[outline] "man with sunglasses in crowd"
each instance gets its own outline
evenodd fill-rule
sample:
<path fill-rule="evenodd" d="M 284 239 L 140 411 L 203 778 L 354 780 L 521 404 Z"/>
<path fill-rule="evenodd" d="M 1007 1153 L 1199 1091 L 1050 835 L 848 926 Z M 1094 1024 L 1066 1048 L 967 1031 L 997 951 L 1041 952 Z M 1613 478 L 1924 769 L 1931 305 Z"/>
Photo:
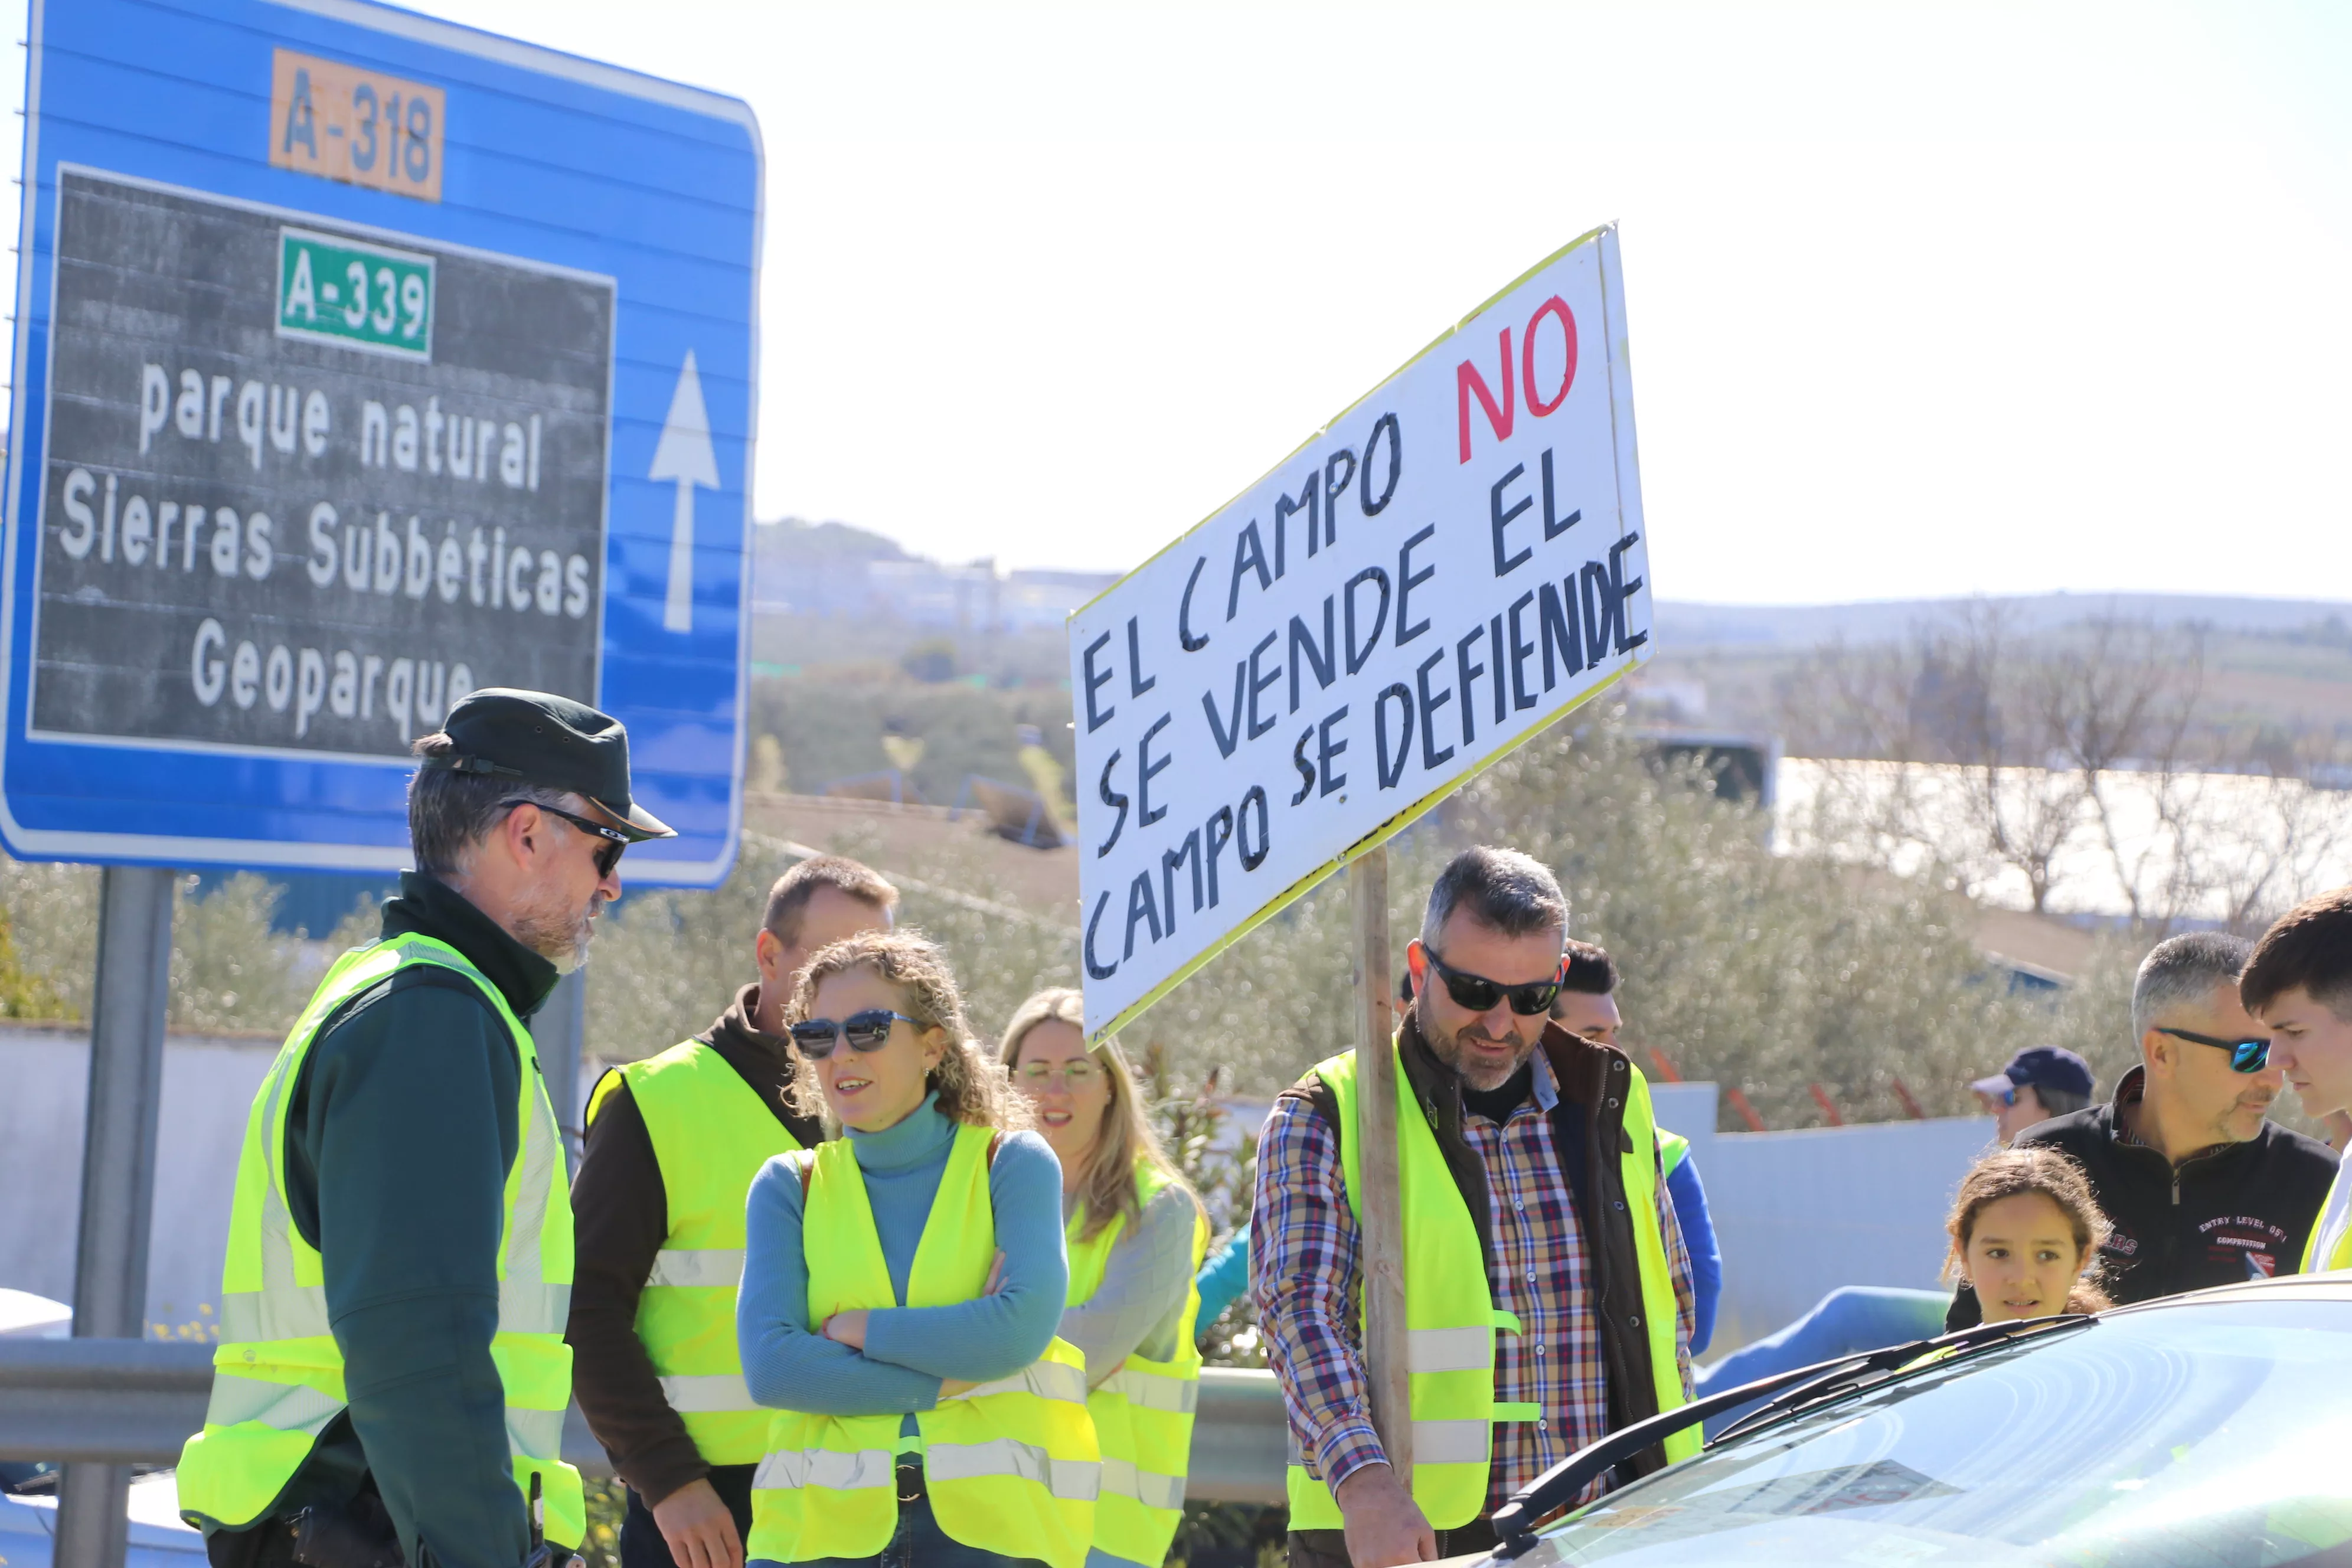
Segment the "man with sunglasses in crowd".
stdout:
<path fill-rule="evenodd" d="M 231 1215 L 217 1365 L 204 1431 L 188 1443 L 179 1468 L 179 1501 L 217 1568 L 353 1567 L 404 1561 L 415 1568 L 520 1568 L 534 1547 L 529 1502 L 543 1508 L 544 1545 L 576 1547 L 586 1531 L 580 1478 L 559 1458 L 571 1368 L 561 1341 L 572 1257 L 561 1135 L 527 1026 L 563 973 L 583 962 L 600 910 L 621 892 L 616 861 L 627 844 L 672 833 L 631 796 L 625 727 L 585 705 L 545 693 L 486 689 L 456 702 L 442 731 L 419 739 L 407 809 L 415 864 L 383 910 L 381 941 L 341 958 L 320 983 L 255 1100 Z"/>
<path fill-rule="evenodd" d="M 765 1450 L 769 1413 L 751 1400 L 737 1349 L 735 1303 L 745 1244 L 745 1205 L 751 1180 L 772 1155 L 814 1145 L 824 1135 L 817 1121 L 788 1110 L 782 1095 L 794 1068 L 783 1012 L 808 962 L 819 949 L 855 934 L 889 928 L 899 894 L 882 876 L 853 859 L 825 855 L 800 861 L 775 881 L 751 945 L 755 974 L 704 1031 L 650 1057 L 605 1073 L 589 1100 L 584 1155 L 573 1193 L 578 1258 L 568 1332 L 581 1410 L 629 1490 L 618 1543 L 624 1568 L 741 1568 L 754 1471 Z"/>
<path fill-rule="evenodd" d="M 2042 1122 L 2019 1134 L 2016 1146 L 2056 1148 L 2081 1164 L 2113 1229 L 2101 1260 L 2104 1288 L 2118 1305 L 2295 1270 L 2338 1163 L 2327 1146 L 2269 1122 L 2267 1112 L 2283 1087 L 2284 1073 L 2268 1060 L 2269 1036 L 2242 1005 L 2238 982 L 2252 944 L 2228 933 L 2200 932 L 2168 939 L 2147 953 L 2136 974 L 2131 1014 L 2142 1062 L 2123 1075 L 2111 1101 Z M 1978 1302 L 1963 1287 L 1947 1321 L 1956 1330 L 1979 1321 Z"/>
<path fill-rule="evenodd" d="M 1668 1201 L 1642 1077 L 1621 1049 L 1573 1035 L 1549 1019 L 1563 968 L 1567 904 L 1551 872 L 1524 853 L 1480 847 L 1457 855 L 1438 876 L 1406 960 L 1415 995 L 1398 1029 L 1400 1151 L 1414 1469 L 1410 1489 L 1396 1477 L 1370 1422 L 1360 1332 L 1360 1239 L 1349 1195 L 1359 1082 L 1353 1051 L 1328 1059 L 1276 1100 L 1261 1141 L 1252 1227 L 1252 1287 L 1286 1405 L 1293 1449 L 1287 1481 L 1292 1568 L 1381 1568 L 1478 1550 L 1491 1542 L 1490 1511 L 1560 1459 L 1612 1431 L 1687 1402 L 1691 1273 Z M 1631 1459 L 1590 1493 L 1696 1450 L 1695 1427 Z"/>
<path fill-rule="evenodd" d="M 2025 1131 L 2045 1121 L 2088 1109 L 2095 1093 L 2095 1080 L 2088 1063 L 2077 1053 L 2056 1047 L 2031 1047 L 2016 1052 L 2000 1074 L 1975 1080 L 1970 1086 L 1981 1107 L 1995 1118 L 1997 1137 L 2003 1147 L 2012 1146 Z"/>

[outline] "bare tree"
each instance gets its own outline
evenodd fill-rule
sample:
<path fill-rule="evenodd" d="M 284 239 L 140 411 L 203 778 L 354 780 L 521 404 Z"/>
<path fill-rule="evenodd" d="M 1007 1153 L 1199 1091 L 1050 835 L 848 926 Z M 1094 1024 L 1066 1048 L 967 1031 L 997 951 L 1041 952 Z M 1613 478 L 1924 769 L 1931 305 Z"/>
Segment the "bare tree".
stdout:
<path fill-rule="evenodd" d="M 2188 850 L 2202 780 L 2186 752 L 2202 687 L 2202 635 L 2101 617 L 2084 624 L 2078 637 L 2042 650 L 2029 667 L 2025 691 L 2055 767 L 2062 764 L 2079 785 L 2082 803 L 2126 899 L 2134 926 L 2169 925 L 2196 896 Z M 2154 803 L 2155 832 L 2127 833 L 2120 785 L 2127 779 L 2135 798 Z"/>
<path fill-rule="evenodd" d="M 2204 650 L 2198 634 L 2095 616 L 2059 633 L 2027 637 L 1997 606 L 1975 605 L 1946 621 L 1918 625 L 1907 644 L 1826 650 L 1783 689 L 1790 735 L 1842 748 L 1823 754 L 1869 763 L 1823 763 L 1837 785 L 1828 816 L 1885 857 L 1898 843 L 1950 868 L 1973 894 L 1997 893 L 2005 882 L 2033 912 L 2046 912 L 2068 884 L 2110 875 L 2135 925 L 2167 926 L 2206 895 L 2208 874 L 2193 852 L 2207 818 L 2204 766 L 2210 758 L 2199 727 Z"/>

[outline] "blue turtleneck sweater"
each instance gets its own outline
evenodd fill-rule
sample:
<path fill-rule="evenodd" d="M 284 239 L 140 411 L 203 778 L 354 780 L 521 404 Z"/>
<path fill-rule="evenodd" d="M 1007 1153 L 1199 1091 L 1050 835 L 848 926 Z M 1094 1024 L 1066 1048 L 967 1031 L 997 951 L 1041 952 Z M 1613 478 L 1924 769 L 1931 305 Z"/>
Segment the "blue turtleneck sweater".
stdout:
<path fill-rule="evenodd" d="M 823 1337 L 809 1318 L 800 1178 L 783 1157 L 770 1161 L 750 1187 L 747 1255 L 737 1309 L 742 1367 L 752 1396 L 763 1405 L 834 1415 L 914 1413 L 934 1407 L 943 1379 L 992 1382 L 1036 1362 L 1057 1330 L 1068 1288 L 1063 1239 L 1060 1167 L 1050 1148 L 1033 1131 L 1004 1137 L 988 1176 L 998 1246 L 1006 1257 L 999 1289 L 990 1295 L 942 1307 L 872 1310 L 863 1352 Z M 864 1181 L 895 1295 L 903 1301 L 915 1254 L 952 1146 L 956 1124 L 938 1111 L 935 1095 L 897 1124 L 877 1132 L 847 1132 Z"/>

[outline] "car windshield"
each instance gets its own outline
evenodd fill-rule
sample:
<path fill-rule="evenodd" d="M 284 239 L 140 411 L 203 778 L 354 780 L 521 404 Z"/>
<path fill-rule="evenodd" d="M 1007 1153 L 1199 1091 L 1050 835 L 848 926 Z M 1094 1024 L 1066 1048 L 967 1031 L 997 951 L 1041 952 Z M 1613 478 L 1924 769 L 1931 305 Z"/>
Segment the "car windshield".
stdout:
<path fill-rule="evenodd" d="M 1619 1491 L 1546 1534 L 1513 1568 L 1612 1561 L 1613 1567 L 1721 1563 L 2145 1565 L 2247 1568 L 2294 1563 L 2315 1568 L 2352 1568 L 2352 1305 L 2323 1300 L 2219 1302 L 2114 1315 L 2089 1331 L 1969 1355 L 1784 1422 Z"/>

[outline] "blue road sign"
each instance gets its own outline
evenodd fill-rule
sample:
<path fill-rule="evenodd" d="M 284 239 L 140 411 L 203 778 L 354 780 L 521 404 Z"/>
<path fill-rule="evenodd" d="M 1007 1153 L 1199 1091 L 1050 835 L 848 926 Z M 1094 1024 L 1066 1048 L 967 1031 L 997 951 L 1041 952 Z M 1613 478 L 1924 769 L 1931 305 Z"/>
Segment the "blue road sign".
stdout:
<path fill-rule="evenodd" d="M 373 871 L 404 866 L 409 744 L 475 687 L 534 686 L 592 700 L 628 724 L 637 797 L 681 836 L 631 851 L 628 874 L 644 881 L 709 886 L 730 868 L 739 838 L 748 623 L 746 592 L 762 161 L 755 117 L 741 101 L 358 0 L 32 0 L 0 646 L 7 700 L 0 741 L 0 837 L 18 858 Z"/>

